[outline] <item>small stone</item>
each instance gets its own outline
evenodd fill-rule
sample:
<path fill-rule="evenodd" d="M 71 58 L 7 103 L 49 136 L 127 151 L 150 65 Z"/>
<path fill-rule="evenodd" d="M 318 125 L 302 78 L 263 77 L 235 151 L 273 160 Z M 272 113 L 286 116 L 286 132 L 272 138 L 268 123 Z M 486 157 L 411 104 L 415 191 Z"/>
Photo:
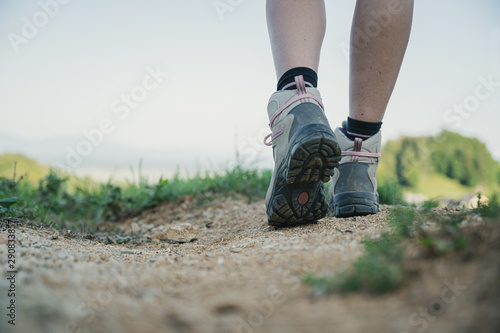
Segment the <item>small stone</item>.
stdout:
<path fill-rule="evenodd" d="M 107 261 L 107 256 L 104 254 L 100 254 L 100 259 L 103 261 Z"/>
<path fill-rule="evenodd" d="M 59 232 L 56 230 L 55 229 L 51 235 L 51 239 L 55 240 L 58 239 L 59 235 Z"/>
<path fill-rule="evenodd" d="M 154 242 L 156 240 L 167 239 L 167 235 L 163 232 L 161 231 L 157 231 L 159 232 L 155 232 L 152 237 L 151 237 Z"/>
<path fill-rule="evenodd" d="M 166 231 L 166 238 L 173 241 L 182 242 L 189 242 L 193 240 L 197 239 L 198 231 L 196 228 L 189 223 L 184 223 L 169 227 Z"/>
<path fill-rule="evenodd" d="M 488 205 L 489 199 L 489 198 L 483 195 L 481 195 L 479 199 L 478 196 L 476 196 L 472 197 L 467 203 L 467 208 L 468 208 L 472 209 L 477 208 L 482 205 Z"/>
<path fill-rule="evenodd" d="M 225 264 L 225 260 L 224 257 L 221 257 L 217 258 L 217 264 L 219 265 L 223 265 Z"/>
<path fill-rule="evenodd" d="M 165 257 L 162 256 L 157 256 L 159 257 L 152 258 L 147 261 L 154 263 L 163 258 Z"/>
<path fill-rule="evenodd" d="M 151 232 L 154 227 L 154 225 L 152 224 L 145 224 L 147 225 L 143 225 L 143 226 L 145 230 Z"/>
<path fill-rule="evenodd" d="M 7 234 L 3 233 L 0 233 L 0 244 L 7 244 L 8 242 L 8 238 Z"/>
<path fill-rule="evenodd" d="M 167 265 L 167 261 L 166 258 L 162 257 L 160 258 L 156 261 L 156 266 L 163 266 Z"/>
<path fill-rule="evenodd" d="M 141 229 L 138 223 L 134 222 L 132 223 L 131 224 L 131 229 L 132 233 L 137 234 L 135 233 L 139 233 Z"/>

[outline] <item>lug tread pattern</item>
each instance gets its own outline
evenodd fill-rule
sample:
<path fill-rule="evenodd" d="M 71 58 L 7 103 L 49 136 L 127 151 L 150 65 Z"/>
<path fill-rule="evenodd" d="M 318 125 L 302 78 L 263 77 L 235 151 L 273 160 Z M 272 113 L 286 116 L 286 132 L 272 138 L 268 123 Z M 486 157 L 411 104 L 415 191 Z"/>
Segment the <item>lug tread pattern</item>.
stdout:
<path fill-rule="evenodd" d="M 324 184 L 329 181 L 341 158 L 341 152 L 333 132 L 321 131 L 317 131 L 306 134 L 289 146 L 288 152 L 277 171 L 272 195 L 267 208 L 268 221 L 270 225 L 281 227 L 314 222 L 328 215 L 329 207 L 326 198 Z M 299 204 L 299 194 L 307 192 L 309 199 L 304 205 Z"/>

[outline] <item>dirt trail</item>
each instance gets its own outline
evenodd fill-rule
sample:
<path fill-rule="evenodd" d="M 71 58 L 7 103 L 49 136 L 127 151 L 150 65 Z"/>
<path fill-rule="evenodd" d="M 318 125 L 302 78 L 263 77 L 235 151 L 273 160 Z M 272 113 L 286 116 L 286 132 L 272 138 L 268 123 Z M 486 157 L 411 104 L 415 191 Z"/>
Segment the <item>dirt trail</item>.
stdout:
<path fill-rule="evenodd" d="M 366 237 L 376 237 L 386 229 L 387 207 L 374 216 L 341 219 L 325 218 L 316 224 L 276 230 L 267 226 L 263 201 L 248 204 L 245 200 L 226 199 L 217 201 L 210 206 L 196 207 L 188 197 L 182 202 L 160 206 L 136 218 L 116 224 L 122 235 L 130 235 L 132 240 L 124 244 L 105 244 L 99 241 L 20 226 L 16 228 L 17 243 L 16 252 L 16 326 L 9 325 L 5 315 L 9 299 L 6 292 L 9 288 L 6 245 L 0 245 L 0 303 L 1 307 L 0 332 L 291 332 L 499 332 L 498 305 L 500 264 L 497 251 L 480 250 L 479 259 L 465 261 L 449 256 L 428 260 L 409 258 L 415 275 L 398 291 L 382 296 L 362 294 L 318 296 L 300 280 L 305 272 L 329 275 L 347 268 L 362 253 L 361 240 Z M 158 226 L 188 221 L 199 229 L 198 239 L 189 243 L 180 244 L 144 242 Z M 101 228 L 110 228 L 112 224 L 106 223 Z M 0 229 L 5 236 L 5 224 Z"/>

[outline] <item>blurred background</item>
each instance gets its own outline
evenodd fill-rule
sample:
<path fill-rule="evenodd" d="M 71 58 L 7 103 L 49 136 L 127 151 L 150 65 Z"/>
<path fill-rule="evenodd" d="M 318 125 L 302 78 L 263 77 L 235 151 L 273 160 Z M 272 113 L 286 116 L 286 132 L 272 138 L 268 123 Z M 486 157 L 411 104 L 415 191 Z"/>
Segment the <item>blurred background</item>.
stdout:
<path fill-rule="evenodd" d="M 179 172 L 184 175 L 225 170 L 236 165 L 264 169 L 272 168 L 272 150 L 261 143 L 268 131 L 266 109 L 267 99 L 275 91 L 276 81 L 266 24 L 264 0 L 200 0 L 184 1 L 156 0 L 140 1 L 0 0 L 0 103 L 0 154 L 21 154 L 44 165 L 100 180 L 127 178 L 141 164 L 143 174 L 153 180 Z M 404 186 L 424 187 L 439 183 L 439 179 L 430 177 L 423 185 L 415 174 L 423 171 L 446 176 L 469 188 L 500 179 L 500 134 L 500 2 L 496 0 L 418 0 L 415 5 L 414 23 L 406 58 L 384 120 L 383 131 L 384 145 L 391 140 L 393 155 L 380 167 L 383 177 L 396 177 Z M 327 5 L 327 28 L 319 73 L 319 85 L 331 125 L 338 126 L 348 115 L 348 44 L 354 1 L 328 0 Z M 487 165 L 479 166 L 476 162 L 462 171 L 460 165 L 439 164 L 439 156 L 444 156 L 453 147 L 459 150 L 464 145 L 481 152 L 480 156 L 462 155 L 461 161 L 471 158 L 483 159 Z M 480 167 L 491 170 L 491 178 L 469 181 L 471 171 L 480 172 Z M 406 144 L 402 136 L 426 137 Z M 426 163 L 419 165 L 428 157 L 433 160 L 430 172 Z M 461 136 L 477 138 L 477 146 Z M 437 139 L 443 129 L 451 131 Z M 450 149 L 435 148 L 435 142 Z M 398 163 L 411 166 L 403 171 Z M 457 160 L 457 154 L 447 157 Z"/>

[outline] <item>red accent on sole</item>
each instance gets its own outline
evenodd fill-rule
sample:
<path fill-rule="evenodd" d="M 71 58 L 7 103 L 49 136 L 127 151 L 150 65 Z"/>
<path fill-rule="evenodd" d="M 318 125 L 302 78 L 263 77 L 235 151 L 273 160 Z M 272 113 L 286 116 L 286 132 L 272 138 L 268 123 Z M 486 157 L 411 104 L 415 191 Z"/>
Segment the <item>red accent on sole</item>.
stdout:
<path fill-rule="evenodd" d="M 300 205 L 304 205 L 308 202 L 309 198 L 309 196 L 307 192 L 303 192 L 298 196 L 297 200 Z"/>

